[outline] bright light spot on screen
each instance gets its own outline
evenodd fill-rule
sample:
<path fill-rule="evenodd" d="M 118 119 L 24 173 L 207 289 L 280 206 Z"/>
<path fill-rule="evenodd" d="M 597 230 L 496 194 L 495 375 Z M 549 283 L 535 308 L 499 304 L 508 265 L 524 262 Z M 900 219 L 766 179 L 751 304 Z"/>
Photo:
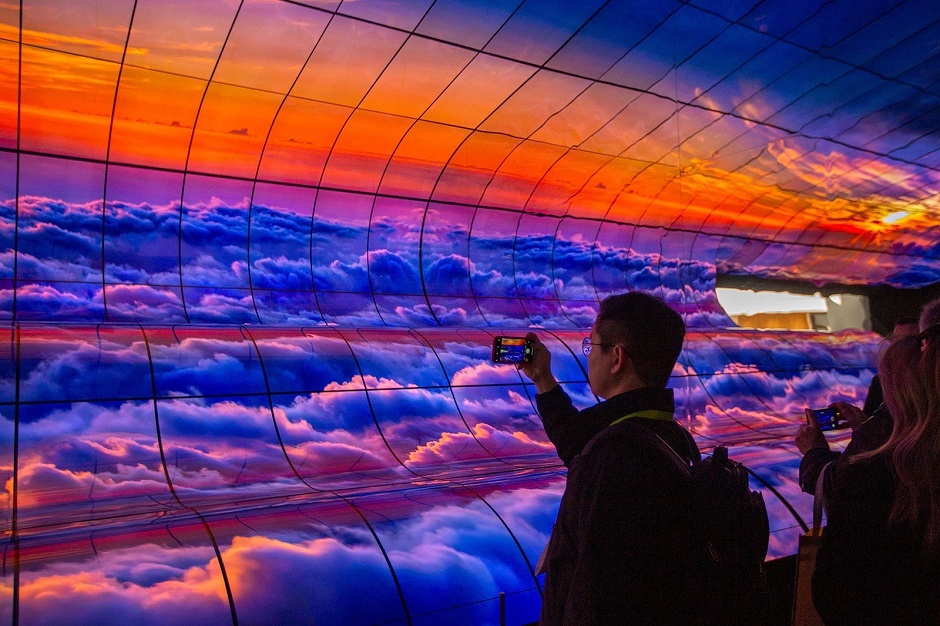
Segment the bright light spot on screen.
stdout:
<path fill-rule="evenodd" d="M 761 313 L 824 313 L 828 310 L 825 298 L 819 294 L 809 295 L 796 294 L 788 292 L 778 292 L 742 290 L 726 288 L 717 288 L 716 292 L 719 300 L 726 312 L 730 315 L 753 315 Z"/>
<path fill-rule="evenodd" d="M 911 214 L 907 211 L 901 210 L 892 213 L 882 218 L 882 222 L 886 224 L 894 224 L 904 219 Z"/>

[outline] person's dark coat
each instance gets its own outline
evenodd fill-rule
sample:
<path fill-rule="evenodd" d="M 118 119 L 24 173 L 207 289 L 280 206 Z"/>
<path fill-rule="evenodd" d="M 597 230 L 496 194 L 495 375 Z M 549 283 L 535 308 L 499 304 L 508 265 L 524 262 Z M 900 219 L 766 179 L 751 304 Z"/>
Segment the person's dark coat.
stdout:
<path fill-rule="evenodd" d="M 837 475 L 829 505 L 827 524 L 823 532 L 812 584 L 813 602 L 826 625 L 940 624 L 940 565 L 924 556 L 914 532 L 908 527 L 888 524 L 895 494 L 895 480 L 891 462 L 886 454 L 850 463 Z"/>
<path fill-rule="evenodd" d="M 672 392 L 666 389 L 641 389 L 620 395 L 578 413 L 566 394 L 559 387 L 536 398 L 546 431 L 569 470 L 566 488 L 546 555 L 546 572 L 540 624 L 687 624 L 695 620 L 697 595 L 696 586 L 697 545 L 691 523 L 690 483 L 688 475 L 656 449 L 630 435 L 629 430 L 609 423 L 625 415 L 647 409 L 674 411 Z M 655 432 L 688 462 L 701 458 L 698 449 L 688 432 L 675 422 L 634 417 L 629 420 Z"/>

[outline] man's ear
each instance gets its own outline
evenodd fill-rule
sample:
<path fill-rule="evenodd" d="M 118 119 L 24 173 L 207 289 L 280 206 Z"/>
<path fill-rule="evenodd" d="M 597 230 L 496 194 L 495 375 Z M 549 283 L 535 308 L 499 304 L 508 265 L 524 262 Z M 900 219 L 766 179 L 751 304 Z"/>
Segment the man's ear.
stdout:
<path fill-rule="evenodd" d="M 611 368 L 611 373 L 623 376 L 632 374 L 634 371 L 634 366 L 631 358 L 628 354 L 623 346 L 619 344 L 612 347 L 615 358 Z"/>
<path fill-rule="evenodd" d="M 615 358 L 610 371 L 613 376 L 624 386 L 623 390 L 627 390 L 646 386 L 646 384 L 638 377 L 633 359 L 622 346 L 617 345 L 613 348 L 615 351 Z"/>

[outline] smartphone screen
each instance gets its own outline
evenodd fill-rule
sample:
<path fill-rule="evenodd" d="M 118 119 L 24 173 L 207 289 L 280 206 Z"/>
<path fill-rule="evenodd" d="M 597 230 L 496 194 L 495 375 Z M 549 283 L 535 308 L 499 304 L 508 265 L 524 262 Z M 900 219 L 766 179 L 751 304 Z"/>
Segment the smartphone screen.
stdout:
<path fill-rule="evenodd" d="M 843 428 L 848 425 L 834 409 L 830 408 L 811 410 L 816 419 L 820 429 L 824 431 Z"/>
<path fill-rule="evenodd" d="M 493 339 L 492 356 L 493 363 L 508 364 L 517 364 L 530 360 L 533 352 L 533 350 L 530 342 L 524 338 L 512 337 L 498 336 Z"/>

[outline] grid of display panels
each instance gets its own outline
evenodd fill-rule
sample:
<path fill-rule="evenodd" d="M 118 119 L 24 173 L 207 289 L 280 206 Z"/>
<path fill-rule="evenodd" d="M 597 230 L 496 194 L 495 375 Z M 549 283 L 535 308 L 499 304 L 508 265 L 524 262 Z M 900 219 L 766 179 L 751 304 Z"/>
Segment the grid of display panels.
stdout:
<path fill-rule="evenodd" d="M 940 34 L 940 8 L 913 0 L 844 7 L 837 3 L 743 2 L 739 3 L 604 1 L 570 3 L 533 0 L 366 2 L 259 0 L 211 0 L 194 9 L 183 0 L 24 0 L 0 7 L 0 193 L 7 316 L 25 320 L 231 323 L 502 324 L 520 319 L 584 325 L 577 311 L 607 288 L 579 278 L 603 256 L 631 247 L 632 233 L 603 231 L 642 225 L 626 284 L 668 283 L 637 268 L 659 267 L 661 229 L 677 236 L 666 257 L 734 274 L 918 287 L 940 280 L 937 215 L 939 149 L 936 138 L 940 64 L 930 44 Z"/>
<path fill-rule="evenodd" d="M 537 619 L 542 581 L 533 567 L 549 535 L 565 476 L 533 408 L 534 390 L 514 368 L 489 363 L 491 337 L 535 328 L 552 351 L 556 374 L 580 408 L 593 404 L 580 345 L 603 297 L 632 289 L 659 295 L 682 313 L 691 331 L 672 379 L 680 418 L 706 451 L 722 443 L 755 472 L 772 517 L 769 559 L 792 553 L 811 501 L 795 485 L 799 455 L 791 441 L 804 408 L 841 400 L 861 404 L 876 363 L 881 338 L 869 333 L 758 332 L 735 328 L 715 297 L 716 273 L 914 288 L 940 281 L 938 98 L 940 7 L 916 0 L 871 3 L 590 0 L 367 0 L 24 0 L 0 5 L 0 315 L 8 325 L 0 337 L 1 623 L 496 623 L 523 624 Z"/>
<path fill-rule="evenodd" d="M 565 475 L 534 411 L 532 388 L 514 367 L 489 361 L 492 332 L 484 330 L 214 326 L 18 325 L 7 335 L 2 375 L 0 462 L 10 491 L 1 515 L 5 532 L 4 619 L 14 610 L 25 623 L 80 615 L 91 622 L 120 605 L 127 615 L 200 616 L 213 624 L 274 614 L 283 619 L 395 623 L 496 622 L 501 600 L 516 624 L 537 618 L 541 582 L 533 567 L 550 531 Z M 770 559 L 792 553 L 810 505 L 795 483 L 799 457 L 790 440 L 804 408 L 839 400 L 860 404 L 876 348 L 864 334 L 771 333 L 730 329 L 720 334 L 692 332 L 672 378 L 678 417 L 706 450 L 720 442 L 758 474 L 753 487 L 763 490 L 772 521 Z M 585 382 L 586 360 L 579 348 L 584 331 L 541 331 L 561 383 L 581 407 L 597 402 Z M 93 581 L 77 599 L 65 590 Z M 364 606 L 356 599 L 367 588 L 376 597 Z"/>

